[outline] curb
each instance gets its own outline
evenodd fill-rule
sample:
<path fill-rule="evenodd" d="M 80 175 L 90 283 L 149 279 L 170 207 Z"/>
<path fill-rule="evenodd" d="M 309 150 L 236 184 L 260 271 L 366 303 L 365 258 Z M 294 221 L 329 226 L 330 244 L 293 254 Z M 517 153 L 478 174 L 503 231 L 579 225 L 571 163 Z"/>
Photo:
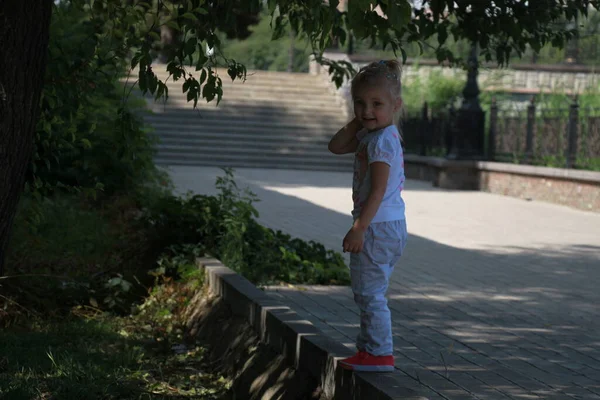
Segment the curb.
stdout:
<path fill-rule="evenodd" d="M 205 271 L 209 291 L 223 298 L 235 314 L 245 319 L 253 328 L 261 340 L 286 357 L 293 367 L 305 371 L 321 382 L 326 398 L 338 400 L 428 400 L 415 391 L 406 387 L 415 381 L 400 372 L 385 374 L 354 373 L 337 367 L 337 360 L 353 355 L 351 350 L 326 336 L 311 323 L 301 318 L 289 307 L 260 290 L 245 278 L 226 267 L 217 259 L 206 257 L 197 259 L 196 264 Z"/>

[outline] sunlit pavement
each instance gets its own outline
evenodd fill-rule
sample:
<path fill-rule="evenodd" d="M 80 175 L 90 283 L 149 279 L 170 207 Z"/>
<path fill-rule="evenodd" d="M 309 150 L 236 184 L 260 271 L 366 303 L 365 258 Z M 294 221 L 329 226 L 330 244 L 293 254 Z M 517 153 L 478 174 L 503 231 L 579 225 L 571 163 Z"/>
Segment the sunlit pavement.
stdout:
<path fill-rule="evenodd" d="M 408 181 L 404 193 L 410 237 L 406 252 L 397 267 L 388 291 L 394 326 L 396 367 L 413 378 L 415 387 L 431 399 L 511 399 L 600 399 L 600 214 L 575 210 L 565 207 L 478 192 L 445 191 L 434 188 L 427 182 Z M 304 239 L 317 241 L 334 250 L 341 250 L 341 241 L 351 223 L 350 173 L 245 169 L 234 172 L 237 183 L 250 188 L 261 200 L 256 206 L 263 224 Z M 358 316 L 349 287 L 269 287 L 269 292 L 286 303 L 332 338 L 351 347 L 358 328 Z M 215 193 L 214 181 L 222 170 L 208 167 L 169 167 L 174 182 L 179 192 Z"/>

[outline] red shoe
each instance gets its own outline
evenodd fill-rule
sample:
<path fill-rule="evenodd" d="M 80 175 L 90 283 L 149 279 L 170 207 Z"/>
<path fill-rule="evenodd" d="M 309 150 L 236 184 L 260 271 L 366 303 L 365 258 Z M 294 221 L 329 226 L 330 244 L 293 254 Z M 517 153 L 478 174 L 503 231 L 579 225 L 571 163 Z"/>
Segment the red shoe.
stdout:
<path fill-rule="evenodd" d="M 359 351 L 356 355 L 339 361 L 339 365 L 344 369 L 363 372 L 390 372 L 394 371 L 394 359 L 392 355 L 382 356 L 375 356 L 363 351 Z"/>

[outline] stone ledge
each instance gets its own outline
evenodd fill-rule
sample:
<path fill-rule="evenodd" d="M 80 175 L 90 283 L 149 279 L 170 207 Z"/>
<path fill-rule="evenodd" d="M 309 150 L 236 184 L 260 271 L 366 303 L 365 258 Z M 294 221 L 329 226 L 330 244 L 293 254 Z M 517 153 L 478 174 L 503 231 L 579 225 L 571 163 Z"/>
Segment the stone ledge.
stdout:
<path fill-rule="evenodd" d="M 476 166 L 481 170 L 516 174 L 542 177 L 549 178 L 555 178 L 567 180 L 600 184 L 600 172 L 570 169 L 566 169 L 538 166 L 523 165 L 504 163 L 479 161 Z"/>
<path fill-rule="evenodd" d="M 600 172 L 580 170 L 516 164 L 496 162 L 480 161 L 452 160 L 439 157 L 434 157 L 422 156 L 411 154 L 405 154 L 405 161 L 411 163 L 425 165 L 440 168 L 471 168 L 484 171 L 489 171 L 541 177 L 548 178 L 561 179 L 598 184 L 600 185 Z"/>
<path fill-rule="evenodd" d="M 600 212 L 600 172 L 545 167 L 494 162 L 453 160 L 437 157 L 430 157 L 405 154 L 405 171 L 407 178 L 429 181 L 435 186 L 445 189 L 466 190 L 477 190 L 530 200 L 538 200 L 572 207 L 587 211 Z"/>
<path fill-rule="evenodd" d="M 320 381 L 327 398 L 339 400 L 358 400 L 362 399 L 377 400 L 428 400 L 411 389 L 406 388 L 406 376 L 400 372 L 389 374 L 376 374 L 354 373 L 336 367 L 338 360 L 353 355 L 351 350 L 327 337 L 318 329 L 308 321 L 302 319 L 288 306 L 270 297 L 247 280 L 225 266 L 217 259 L 206 257 L 197 260 L 197 265 L 206 272 L 209 290 L 224 299 L 230 306 L 233 313 L 242 317 L 252 326 L 263 342 L 271 346 L 282 355 L 297 369 L 303 369 Z"/>

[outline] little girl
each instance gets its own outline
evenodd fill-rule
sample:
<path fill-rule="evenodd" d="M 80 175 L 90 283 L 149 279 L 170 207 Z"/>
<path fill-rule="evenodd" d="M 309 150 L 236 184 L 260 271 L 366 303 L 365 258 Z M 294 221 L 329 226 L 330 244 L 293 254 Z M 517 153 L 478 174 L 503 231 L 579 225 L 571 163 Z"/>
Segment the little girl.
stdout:
<path fill-rule="evenodd" d="M 359 371 L 394 371 L 394 366 L 391 315 L 385 297 L 392 272 L 404 249 L 407 239 L 404 202 L 401 195 L 405 178 L 403 155 L 399 131 L 394 123 L 394 114 L 401 108 L 401 66 L 397 60 L 373 62 L 361 69 L 351 82 L 351 92 L 354 104 L 355 118 L 335 134 L 329 144 L 329 150 L 335 154 L 355 153 L 353 184 L 353 224 L 343 241 L 343 250 L 350 253 L 351 284 L 355 301 L 360 310 L 360 332 L 356 340 L 357 355 L 340 361 L 343 368 Z"/>

